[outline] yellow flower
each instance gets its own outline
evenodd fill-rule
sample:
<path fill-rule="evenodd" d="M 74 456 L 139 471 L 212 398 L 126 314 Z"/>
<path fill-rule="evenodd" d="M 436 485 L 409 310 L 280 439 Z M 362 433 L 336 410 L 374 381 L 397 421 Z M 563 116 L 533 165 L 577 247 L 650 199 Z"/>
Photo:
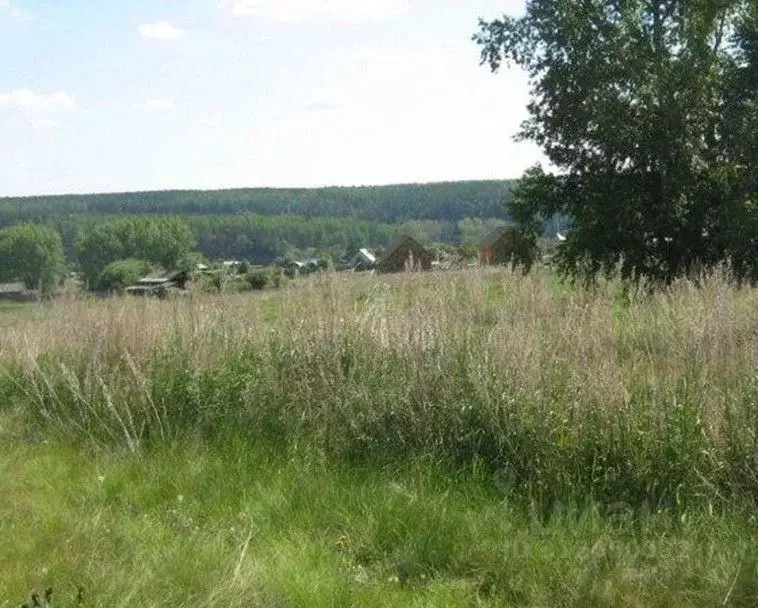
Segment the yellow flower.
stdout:
<path fill-rule="evenodd" d="M 344 550 L 348 543 L 348 539 L 347 535 L 340 535 L 337 539 L 333 541 L 332 545 L 335 550 Z"/>

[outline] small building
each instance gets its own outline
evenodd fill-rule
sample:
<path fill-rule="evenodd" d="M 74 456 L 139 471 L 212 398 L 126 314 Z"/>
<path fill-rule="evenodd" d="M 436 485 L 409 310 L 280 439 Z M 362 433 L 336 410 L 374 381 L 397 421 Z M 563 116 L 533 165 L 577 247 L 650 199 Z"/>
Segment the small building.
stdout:
<path fill-rule="evenodd" d="M 243 267 L 243 262 L 236 260 L 223 261 L 222 266 L 224 270 L 230 273 L 239 274 Z"/>
<path fill-rule="evenodd" d="M 377 265 L 377 258 L 367 249 L 361 248 L 352 259 L 349 263 L 349 267 L 352 271 L 357 272 L 374 270 Z"/>
<path fill-rule="evenodd" d="M 170 293 L 183 292 L 186 288 L 189 281 L 189 274 L 185 271 L 177 271 L 166 275 L 151 277 L 145 277 L 141 279 L 134 285 L 129 287 L 125 290 L 127 294 L 139 296 L 164 296 Z"/>
<path fill-rule="evenodd" d="M 431 271 L 434 259 L 434 255 L 418 243 L 416 240 L 409 236 L 401 236 L 395 240 L 379 263 L 378 267 L 380 271 L 385 273 L 411 271 Z"/>
<path fill-rule="evenodd" d="M 18 302 L 26 302 L 38 300 L 40 295 L 36 292 L 27 290 L 24 284 L 19 282 L 11 283 L 0 284 L 0 300 Z"/>
<path fill-rule="evenodd" d="M 479 243 L 478 250 L 478 260 L 481 265 L 503 265 L 512 263 L 515 257 L 517 259 L 523 258 L 528 251 L 528 245 L 514 228 L 502 227 L 493 231 L 484 239 Z"/>
<path fill-rule="evenodd" d="M 290 278 L 294 278 L 298 277 L 301 273 L 306 272 L 305 266 L 302 262 L 295 260 L 286 260 L 281 263 L 281 268 L 283 268 L 285 276 Z"/>

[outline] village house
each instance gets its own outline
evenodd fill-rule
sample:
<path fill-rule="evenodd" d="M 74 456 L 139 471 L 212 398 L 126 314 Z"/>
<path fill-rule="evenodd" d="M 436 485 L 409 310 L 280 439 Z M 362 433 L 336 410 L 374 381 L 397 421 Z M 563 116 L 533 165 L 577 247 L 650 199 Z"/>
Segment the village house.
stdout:
<path fill-rule="evenodd" d="M 310 258 L 302 262 L 304 268 L 309 272 L 316 272 L 319 268 L 319 260 L 316 258 Z"/>
<path fill-rule="evenodd" d="M 515 260 L 523 260 L 529 258 L 531 245 L 512 227 L 502 227 L 493 231 L 484 239 L 479 243 L 478 250 L 478 260 L 480 265 L 506 265 L 511 263 Z"/>
<path fill-rule="evenodd" d="M 378 267 L 380 271 L 386 273 L 410 271 L 431 271 L 434 259 L 434 255 L 418 243 L 416 240 L 409 236 L 402 236 L 395 240 L 379 263 Z"/>
<path fill-rule="evenodd" d="M 226 272 L 234 274 L 240 274 L 246 266 L 242 261 L 234 260 L 230 260 L 222 262 L 222 267 Z"/>
<path fill-rule="evenodd" d="M 513 255 L 514 245 L 514 231 L 505 227 L 500 227 L 490 232 L 478 245 L 478 260 L 481 265 L 499 265 L 508 263 Z"/>
<path fill-rule="evenodd" d="M 377 258 L 367 249 L 361 248 L 351 260 L 348 265 L 351 270 L 355 272 L 375 270 L 377 263 Z"/>
<path fill-rule="evenodd" d="M 39 299 L 39 295 L 37 292 L 27 290 L 24 284 L 19 282 L 11 283 L 0 284 L 0 300 L 4 301 L 23 302 L 33 301 Z"/>
<path fill-rule="evenodd" d="M 134 285 L 129 287 L 125 290 L 127 294 L 139 296 L 164 296 L 173 292 L 183 292 L 186 288 L 189 281 L 189 274 L 185 271 L 177 271 L 166 275 L 151 277 L 145 277 L 141 279 Z"/>

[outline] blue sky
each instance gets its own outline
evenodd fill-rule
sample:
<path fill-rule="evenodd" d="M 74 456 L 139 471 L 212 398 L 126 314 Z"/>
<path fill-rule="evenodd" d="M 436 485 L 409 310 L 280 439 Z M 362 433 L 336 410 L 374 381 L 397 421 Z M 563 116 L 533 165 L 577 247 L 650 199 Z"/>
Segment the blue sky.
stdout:
<path fill-rule="evenodd" d="M 518 70 L 492 75 L 478 64 L 478 48 L 470 40 L 478 18 L 520 13 L 523 0 L 0 0 L 0 195 L 224 187 L 346 185 L 515 177 L 543 157 L 533 145 L 512 142 L 512 136 L 526 115 L 527 82 Z"/>

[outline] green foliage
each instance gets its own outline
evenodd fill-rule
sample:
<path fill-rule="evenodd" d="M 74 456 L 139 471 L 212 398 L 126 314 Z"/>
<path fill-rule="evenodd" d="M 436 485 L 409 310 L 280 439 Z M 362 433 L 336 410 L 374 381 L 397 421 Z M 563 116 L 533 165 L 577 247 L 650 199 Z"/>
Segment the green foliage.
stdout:
<path fill-rule="evenodd" d="M 135 259 L 128 259 L 124 260 L 118 260 L 109 264 L 101 273 L 94 288 L 98 291 L 103 292 L 121 292 L 125 288 L 136 283 L 141 278 L 145 276 L 150 270 L 151 264 L 147 261 Z"/>
<path fill-rule="evenodd" d="M 200 291 L 205 292 L 218 293 L 222 292 L 229 282 L 228 276 L 219 270 L 195 276 L 195 284 Z"/>
<path fill-rule="evenodd" d="M 509 228 L 506 233 L 508 239 L 509 245 L 507 252 L 508 262 L 512 268 L 522 268 L 524 272 L 528 272 L 532 268 L 540 253 L 536 234 L 525 231 L 519 228 Z"/>
<path fill-rule="evenodd" d="M 388 244 L 394 237 L 399 229 L 392 225 L 349 218 L 309 218 L 290 215 L 272 217 L 261 215 L 246 214 L 242 215 L 193 215 L 184 218 L 196 236 L 199 250 L 212 259 L 248 259 L 260 264 L 273 264 L 277 258 L 284 257 L 296 250 L 305 250 L 312 248 L 321 251 L 332 249 L 344 253 L 373 243 Z"/>
<path fill-rule="evenodd" d="M 334 260 L 329 254 L 323 254 L 318 257 L 317 264 L 319 271 L 328 271 L 334 269 Z"/>
<path fill-rule="evenodd" d="M 613 4 L 599 0 L 578 3 L 567 0 L 530 0 L 524 17 L 482 22 L 475 38 L 482 48 L 482 60 L 495 71 L 504 63 L 522 66 L 532 83 L 529 117 L 518 137 L 538 143 L 559 172 L 553 176 L 536 169 L 527 173 L 510 201 L 511 213 L 521 221 L 525 231 L 536 236 L 541 230 L 535 218 L 568 215 L 574 224 L 569 241 L 558 249 L 558 264 L 564 273 L 589 277 L 619 269 L 623 278 L 664 281 L 730 260 L 735 275 L 758 281 L 758 262 L 754 252 L 758 230 L 758 209 L 755 204 L 758 107 L 755 102 L 757 9 L 755 3 L 742 0 L 702 2 L 636 0 Z"/>
<path fill-rule="evenodd" d="M 0 227 L 29 218 L 45 222 L 57 228 L 62 236 L 67 260 L 92 268 L 85 272 L 91 282 L 104 267 L 94 252 L 95 262 L 80 254 L 79 245 L 88 239 L 93 241 L 93 252 L 100 246 L 111 252 L 105 264 L 126 257 L 149 259 L 147 255 L 119 244 L 132 229 L 98 228 L 102 224 L 130 213 L 129 224 L 138 218 L 152 222 L 170 218 L 187 223 L 197 243 L 198 251 L 207 258 L 216 260 L 243 259 L 267 266 L 291 252 L 300 252 L 297 257 L 309 257 L 314 251 L 330 254 L 333 260 L 338 260 L 362 247 L 378 248 L 386 246 L 400 233 L 407 234 L 428 246 L 438 243 L 457 244 L 461 238 L 460 221 L 469 222 L 466 218 L 495 218 L 480 220 L 487 226 L 506 222 L 508 215 L 509 181 L 483 181 L 377 187 L 309 189 L 272 189 L 195 192 L 167 192 L 5 199 L 0 199 Z M 197 261 L 190 252 L 179 260 L 177 267 L 192 271 Z M 546 230 L 555 229 L 552 223 Z"/>
<path fill-rule="evenodd" d="M 339 217 L 386 223 L 397 223 L 409 220 L 429 220 L 455 222 L 465 217 L 505 217 L 509 181 L 462 181 L 457 182 L 366 187 L 345 187 L 302 189 L 273 189 L 269 188 L 205 191 L 175 191 L 13 198 L 0 199 L 0 226 L 26 219 L 77 214 L 100 215 L 133 214 L 227 215 L 254 214 L 273 216 L 289 215 L 307 217 Z"/>
<path fill-rule="evenodd" d="M 135 259 L 145 260 L 167 269 L 177 269 L 190 255 L 196 243 L 189 227 L 182 219 L 174 217 L 151 218 L 126 216 L 107 220 L 93 226 L 80 237 L 76 244 L 78 262 L 89 288 L 96 288 L 100 274 L 106 266 L 118 260 Z"/>
<path fill-rule="evenodd" d="M 455 240 L 457 236 L 457 228 L 455 223 L 448 223 L 431 220 L 408 220 L 399 224 L 396 229 L 396 233 L 410 236 L 420 243 L 427 246 L 436 242 L 442 242 Z"/>
<path fill-rule="evenodd" d="M 458 222 L 458 228 L 461 244 L 465 246 L 476 246 L 484 239 L 496 229 L 507 226 L 509 223 L 501 219 L 493 218 L 464 218 Z"/>
<path fill-rule="evenodd" d="M 0 385 L 0 412 L 15 404 L 26 434 L 139 449 L 158 443 L 201 437 L 214 441 L 233 431 L 253 442 L 316 446 L 336 461 L 377 463 L 407 458 L 433 459 L 454 466 L 478 466 L 505 477 L 511 494 L 544 510 L 559 502 L 593 500 L 606 505 L 622 501 L 634 508 L 698 509 L 724 500 L 753 504 L 758 488 L 750 463 L 758 427 L 758 386 L 750 356 L 758 342 L 754 329 L 755 291 L 732 289 L 716 278 L 697 291 L 686 283 L 656 298 L 611 284 L 603 290 L 550 285 L 544 276 L 524 278 L 504 270 L 431 276 L 385 278 L 379 283 L 367 276 L 321 274 L 286 292 L 246 300 L 242 294 L 188 298 L 171 305 L 126 301 L 73 303 L 69 312 L 60 311 L 38 331 L 33 323 L 25 327 L 31 338 L 7 331 L 0 343 L 0 365 L 9 372 Z"/>
<path fill-rule="evenodd" d="M 262 290 L 269 284 L 270 273 L 266 270 L 256 270 L 246 273 L 245 279 L 252 290 Z"/>
<path fill-rule="evenodd" d="M 446 608 L 521 606 L 596 607 L 754 606 L 758 601 L 758 530 L 752 512 L 732 508 L 675 515 L 650 509 L 637 512 L 618 506 L 611 514 L 594 504 L 558 504 L 546 518 L 495 488 L 491 477 L 476 467 L 449 470 L 432 461 L 397 461 L 382 467 L 328 462 L 315 449 L 284 450 L 231 437 L 216 443 L 184 442 L 134 455 L 42 442 L 0 441 L 4 475 L 0 506 L 0 521 L 13 522 L 0 547 L 0 596 L 8 607 L 28 601 L 30 592 L 53 588 L 53 606 L 74 607 L 79 585 L 83 588 L 83 606 L 124 606 L 195 608 L 345 607 L 385 608 L 417 606 Z"/>
<path fill-rule="evenodd" d="M 34 587 L 54 586 L 58 605 L 69 605 L 78 583 L 87 587 L 87 603 L 188 606 L 336 605 L 387 606 L 604 606 L 755 605 L 758 598 L 755 447 L 758 430 L 758 385 L 754 365 L 757 290 L 738 289 L 713 276 L 698 289 L 685 280 L 656 294 L 602 280 L 590 291 L 535 274 L 526 278 L 503 269 L 431 275 L 383 277 L 317 274 L 284 293 L 197 295 L 172 302 L 86 299 L 53 306 L 42 324 L 18 319 L 13 328 L 0 328 L 0 402 L 1 522 L 15 522 L 0 547 L 0 598 L 20 601 Z"/>
<path fill-rule="evenodd" d="M 257 264 L 270 264 L 289 251 L 313 248 L 320 252 L 329 252 L 335 260 L 361 247 L 387 246 L 401 231 L 411 234 L 423 243 L 456 242 L 458 238 L 457 222 L 464 217 L 507 217 L 508 181 L 481 181 L 354 188 L 272 189 L 155 192 L 0 199 L 0 227 L 30 219 L 44 221 L 56 227 L 62 234 L 67 258 L 72 263 L 80 258 L 77 245 L 100 224 L 114 216 L 130 215 L 158 219 L 171 215 L 188 223 L 196 240 L 199 251 L 210 259 L 248 259 Z M 151 259 L 142 252 L 118 251 L 102 264 L 87 273 L 91 282 L 107 263 L 128 257 Z M 101 236 L 105 244 L 112 239 L 108 236 Z"/>
<path fill-rule="evenodd" d="M 50 294 L 55 290 L 65 271 L 63 246 L 60 235 L 55 229 L 41 225 L 28 223 L 13 226 L 0 230 L 0 280 L 5 281 L 21 280 L 29 289 L 40 289 L 42 294 Z"/>

